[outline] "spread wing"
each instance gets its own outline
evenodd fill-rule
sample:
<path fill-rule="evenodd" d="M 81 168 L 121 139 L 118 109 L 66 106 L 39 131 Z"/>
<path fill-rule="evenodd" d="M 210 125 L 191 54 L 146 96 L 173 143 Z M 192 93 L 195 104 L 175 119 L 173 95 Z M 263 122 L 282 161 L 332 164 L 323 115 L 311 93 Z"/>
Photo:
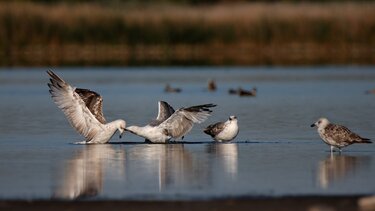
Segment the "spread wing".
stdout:
<path fill-rule="evenodd" d="M 102 125 L 95 117 L 90 111 L 85 102 L 75 90 L 76 89 L 72 87 L 57 75 L 51 71 L 47 71 L 50 77 L 50 82 L 48 85 L 50 89 L 49 91 L 53 100 L 57 105 L 64 113 L 72 127 L 76 129 L 77 132 L 84 136 L 87 140 L 91 140 L 98 132 L 102 130 Z"/>
<path fill-rule="evenodd" d="M 78 93 L 81 98 L 85 103 L 85 104 L 90 111 L 96 118 L 100 123 L 105 124 L 106 124 L 106 121 L 103 114 L 102 107 L 103 100 L 101 96 L 97 93 L 88 89 L 83 89 L 77 88 L 76 87 L 75 92 Z"/>
<path fill-rule="evenodd" d="M 338 142 L 347 142 L 352 143 L 356 142 L 360 142 L 365 139 L 363 138 L 349 130 L 347 127 L 339 125 L 329 124 L 325 129 L 326 133 L 329 134 L 332 139 Z"/>
<path fill-rule="evenodd" d="M 215 136 L 224 130 L 225 124 L 224 122 L 219 122 L 214 124 L 208 126 L 208 127 L 203 131 L 207 134 L 212 136 L 213 137 Z"/>
<path fill-rule="evenodd" d="M 170 106 L 167 102 L 161 101 L 159 101 L 158 104 L 158 114 L 157 118 L 149 123 L 149 125 L 153 126 L 157 126 L 159 125 L 170 117 L 175 111 L 172 106 Z"/>
<path fill-rule="evenodd" d="M 173 113 L 167 120 L 160 124 L 160 127 L 163 127 L 171 137 L 175 138 L 179 138 L 183 136 L 189 132 L 192 128 L 194 123 L 201 123 L 206 120 L 212 111 L 213 110 L 210 110 L 211 107 L 215 107 L 217 105 L 211 104 L 205 104 L 203 105 L 194 106 L 187 108 L 182 108 Z"/>

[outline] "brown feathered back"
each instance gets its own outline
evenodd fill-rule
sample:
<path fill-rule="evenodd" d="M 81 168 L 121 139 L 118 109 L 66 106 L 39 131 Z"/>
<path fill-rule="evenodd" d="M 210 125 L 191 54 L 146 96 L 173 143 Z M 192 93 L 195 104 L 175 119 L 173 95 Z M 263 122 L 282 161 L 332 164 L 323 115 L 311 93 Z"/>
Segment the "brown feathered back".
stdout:
<path fill-rule="evenodd" d="M 81 98 L 85 103 L 85 104 L 90 111 L 96 118 L 100 123 L 105 124 L 106 124 L 106 121 L 103 114 L 102 107 L 103 100 L 101 96 L 97 93 L 88 89 L 86 89 L 76 88 L 75 91 Z"/>

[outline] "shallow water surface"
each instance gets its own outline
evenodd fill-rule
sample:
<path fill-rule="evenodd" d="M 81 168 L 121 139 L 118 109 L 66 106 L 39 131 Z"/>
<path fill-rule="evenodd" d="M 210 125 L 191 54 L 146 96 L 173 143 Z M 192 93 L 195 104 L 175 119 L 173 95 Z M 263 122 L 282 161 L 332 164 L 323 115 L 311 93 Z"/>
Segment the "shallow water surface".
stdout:
<path fill-rule="evenodd" d="M 329 147 L 320 140 L 316 130 L 309 126 L 322 115 L 337 123 L 345 125 L 362 136 L 374 139 L 375 135 L 375 95 L 364 95 L 365 90 L 375 88 L 375 72 L 372 67 L 326 67 L 322 68 L 170 68 L 56 69 L 57 73 L 74 86 L 92 89 L 104 97 L 104 113 L 108 121 L 120 118 L 126 119 L 128 125 L 144 125 L 157 115 L 157 100 L 165 100 L 176 108 L 205 103 L 214 103 L 218 105 L 209 119 L 201 125 L 196 125 L 180 144 L 144 144 L 142 138 L 127 133 L 121 140 L 115 135 L 110 144 L 91 146 L 71 144 L 82 139 L 70 126 L 62 113 L 50 99 L 47 86 L 48 78 L 43 69 L 0 70 L 0 193 L 0 199 L 74 199 L 78 198 L 93 199 L 161 199 L 203 199 L 227 197 L 307 195 L 332 195 L 375 194 L 375 184 L 373 179 L 375 175 L 375 144 L 357 144 L 344 149 L 343 153 L 329 154 Z M 230 115 L 237 115 L 241 132 L 232 144 L 216 144 L 201 130 L 209 124 L 226 120 Z M 257 97 L 240 97 L 228 94 L 228 89 L 240 87 L 247 89 L 258 87 Z M 166 83 L 183 89 L 180 94 L 164 93 L 163 89 Z M 206 85 L 209 78 L 217 81 L 218 89 L 215 93 L 207 91 Z"/>

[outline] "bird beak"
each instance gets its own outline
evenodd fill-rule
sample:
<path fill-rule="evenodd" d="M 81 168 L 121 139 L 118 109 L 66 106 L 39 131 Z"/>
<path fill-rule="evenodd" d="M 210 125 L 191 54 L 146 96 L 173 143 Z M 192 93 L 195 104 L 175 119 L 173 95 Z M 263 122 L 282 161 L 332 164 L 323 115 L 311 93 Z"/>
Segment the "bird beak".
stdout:
<path fill-rule="evenodd" d="M 316 126 L 315 123 L 311 125 L 311 127 L 315 127 Z"/>
<path fill-rule="evenodd" d="M 121 139 L 123 134 L 125 131 L 125 129 L 122 129 L 120 132 L 119 138 Z"/>

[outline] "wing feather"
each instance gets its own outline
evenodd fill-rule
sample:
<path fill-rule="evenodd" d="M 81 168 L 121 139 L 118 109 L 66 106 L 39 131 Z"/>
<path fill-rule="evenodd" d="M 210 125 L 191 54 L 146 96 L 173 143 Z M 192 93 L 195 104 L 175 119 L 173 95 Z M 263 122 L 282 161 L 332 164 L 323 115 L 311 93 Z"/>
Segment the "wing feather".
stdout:
<path fill-rule="evenodd" d="M 201 123 L 207 119 L 212 111 L 208 108 L 214 107 L 217 105 L 211 104 L 205 104 L 203 105 L 194 106 L 187 108 L 182 108 L 174 112 L 167 120 L 163 122 L 160 126 L 167 130 L 168 134 L 172 137 L 176 139 L 181 137 L 188 133 L 192 128 L 194 123 Z"/>
<path fill-rule="evenodd" d="M 47 71 L 50 77 L 50 82 L 48 85 L 50 89 L 49 91 L 53 100 L 57 105 L 63 111 L 69 122 L 76 131 L 85 137 L 87 141 L 91 140 L 98 132 L 102 130 L 102 125 L 94 116 L 90 111 L 80 96 L 76 91 L 75 93 L 75 88 L 72 87 L 52 71 Z"/>
<path fill-rule="evenodd" d="M 172 106 L 170 106 L 167 102 L 161 101 L 159 101 L 158 106 L 158 115 L 156 119 L 151 121 L 149 124 L 149 125 L 153 126 L 157 126 L 159 125 L 171 116 L 175 111 Z"/>
<path fill-rule="evenodd" d="M 330 134 L 332 139 L 338 142 L 345 142 L 352 143 L 360 141 L 364 140 L 363 139 L 363 138 L 349 130 L 347 127 L 339 125 L 331 124 L 330 124 L 325 128 L 326 132 L 326 133 Z"/>
<path fill-rule="evenodd" d="M 107 122 L 106 121 L 103 114 L 102 107 L 103 100 L 101 96 L 97 93 L 88 89 L 75 88 L 75 92 L 78 93 L 81 98 L 85 103 L 85 104 L 90 111 L 96 118 L 100 123 L 104 124 Z"/>

